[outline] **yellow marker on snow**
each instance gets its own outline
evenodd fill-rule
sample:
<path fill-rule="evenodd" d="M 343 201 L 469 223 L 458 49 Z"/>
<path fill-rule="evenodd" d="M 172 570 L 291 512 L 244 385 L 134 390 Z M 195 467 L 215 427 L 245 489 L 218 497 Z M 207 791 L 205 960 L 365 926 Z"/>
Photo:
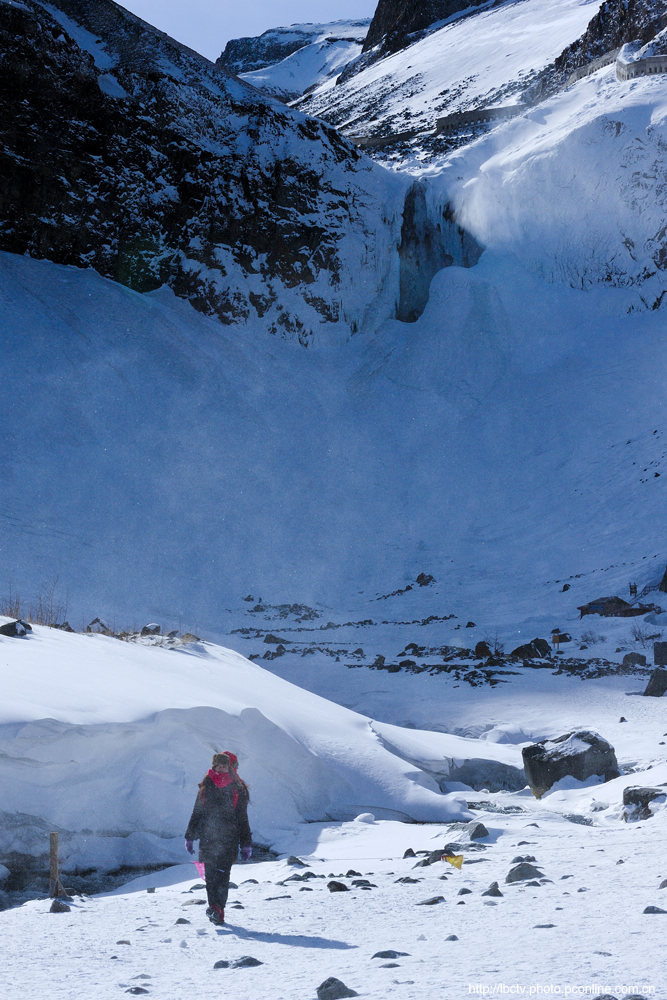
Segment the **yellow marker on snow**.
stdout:
<path fill-rule="evenodd" d="M 460 870 L 462 866 L 464 859 L 463 855 L 443 855 L 442 860 L 446 861 L 455 867 Z"/>

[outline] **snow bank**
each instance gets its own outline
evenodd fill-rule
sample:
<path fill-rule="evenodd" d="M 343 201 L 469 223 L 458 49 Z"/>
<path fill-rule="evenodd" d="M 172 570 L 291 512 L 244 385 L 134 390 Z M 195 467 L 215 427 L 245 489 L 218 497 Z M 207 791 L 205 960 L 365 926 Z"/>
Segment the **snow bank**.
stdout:
<path fill-rule="evenodd" d="M 208 768 L 212 752 L 230 747 L 240 756 L 240 771 L 251 787 L 251 823 L 256 841 L 272 844 L 278 832 L 293 829 L 303 820 L 350 819 L 368 809 L 379 817 L 431 821 L 464 818 L 469 814 L 461 796 L 441 794 L 432 777 L 381 746 L 366 718 L 285 682 L 231 651 L 201 642 L 186 653 L 150 648 L 100 636 L 81 636 L 38 627 L 24 640 L 0 639 L 0 655 L 7 674 L 0 724 L 0 792 L 4 811 L 0 826 L 0 844 L 2 851 L 44 852 L 44 823 L 62 831 L 62 856 L 65 866 L 113 868 L 121 864 L 157 863 L 182 858 L 182 839 L 199 781 Z M 13 817 L 24 814 L 33 833 L 27 838 Z"/>

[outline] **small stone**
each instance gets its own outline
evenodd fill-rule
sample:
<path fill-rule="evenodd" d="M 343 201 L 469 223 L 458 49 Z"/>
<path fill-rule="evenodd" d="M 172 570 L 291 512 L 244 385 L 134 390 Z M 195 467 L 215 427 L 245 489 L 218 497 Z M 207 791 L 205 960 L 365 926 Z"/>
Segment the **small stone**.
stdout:
<path fill-rule="evenodd" d="M 464 895 L 471 894 L 472 890 L 468 888 L 464 887 L 458 891 L 458 896 Z"/>
<path fill-rule="evenodd" d="M 409 957 L 409 953 L 406 953 L 389 949 L 375 953 L 372 957 L 372 959 L 380 958 L 381 959 L 395 959 L 399 957 Z"/>
<path fill-rule="evenodd" d="M 415 851 L 411 848 L 409 848 L 404 852 L 403 859 L 408 858 L 416 857 Z"/>
<path fill-rule="evenodd" d="M 502 897 L 503 895 L 499 888 L 498 882 L 494 880 L 491 884 L 488 889 L 484 891 L 481 895 L 484 896 Z"/>
<path fill-rule="evenodd" d="M 180 917 L 174 922 L 178 925 L 182 925 L 184 924 L 186 925 L 191 923 L 188 919 L 181 917 Z"/>
<path fill-rule="evenodd" d="M 544 924 L 540 924 L 534 925 L 534 928 L 542 929 L 546 929 L 555 927 L 556 925 L 552 923 L 546 923 Z"/>
<path fill-rule="evenodd" d="M 648 905 L 643 911 L 644 914 L 663 914 L 667 913 L 667 910 L 662 909 L 659 907 L 652 905 Z"/>
<path fill-rule="evenodd" d="M 449 934 L 445 940 L 450 941 L 455 941 L 459 940 L 458 936 L 455 934 Z"/>
<path fill-rule="evenodd" d="M 333 880 L 329 882 L 328 881 L 327 886 L 330 892 L 338 892 L 349 891 L 349 887 L 340 881 Z"/>
<path fill-rule="evenodd" d="M 50 908 L 49 912 L 54 913 L 61 913 L 70 912 L 71 910 L 70 906 L 63 902 L 58 899 L 54 899 Z"/>
<path fill-rule="evenodd" d="M 420 879 L 413 878 L 409 876 L 405 876 L 395 880 L 396 883 L 411 884 L 416 884 L 422 880 Z"/>
<path fill-rule="evenodd" d="M 384 963 L 379 967 L 384 968 L 396 968 L 400 967 L 399 963 L 393 962 L 387 962 L 389 963 Z"/>
<path fill-rule="evenodd" d="M 419 902 L 415 905 L 436 905 L 442 902 L 445 902 L 445 898 L 442 896 L 435 896 L 428 899 Z"/>
<path fill-rule="evenodd" d="M 251 956 L 244 956 L 239 959 L 232 962 L 231 965 L 232 968 L 244 968 L 260 966 L 265 963 Z"/>
<path fill-rule="evenodd" d="M 139 986 L 135 986 L 126 990 L 125 992 L 134 995 L 138 995 L 147 994 L 150 992 L 146 988 Z"/>
<path fill-rule="evenodd" d="M 531 864 L 526 862 L 522 862 L 511 869 L 506 877 L 505 882 L 509 884 L 514 882 L 527 880 L 535 878 L 542 878 L 544 873 Z"/>
<path fill-rule="evenodd" d="M 659 887 L 659 889 L 662 889 L 667 888 L 667 879 L 664 879 L 661 883 Z"/>
<path fill-rule="evenodd" d="M 342 1000 L 345 998 L 358 996 L 358 993 L 350 989 L 341 981 L 334 977 L 330 977 L 317 988 L 317 994 L 318 1000 Z"/>
<path fill-rule="evenodd" d="M 125 939 L 121 939 L 116 942 L 116 944 L 121 945 L 128 945 L 128 947 L 131 943 L 129 940 Z"/>
<path fill-rule="evenodd" d="M 225 960 L 218 960 L 213 967 L 215 969 L 226 968 L 230 968 L 230 962 Z"/>
<path fill-rule="evenodd" d="M 145 891 L 149 894 L 154 894 L 156 891 L 155 887 L 148 887 Z"/>

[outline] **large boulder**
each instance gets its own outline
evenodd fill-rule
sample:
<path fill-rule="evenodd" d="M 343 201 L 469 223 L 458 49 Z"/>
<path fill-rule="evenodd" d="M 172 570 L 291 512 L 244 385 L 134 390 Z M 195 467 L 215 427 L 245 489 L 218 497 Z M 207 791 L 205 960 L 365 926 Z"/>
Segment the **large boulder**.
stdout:
<path fill-rule="evenodd" d="M 31 625 L 22 619 L 17 619 L 17 620 L 9 622 L 0 626 L 0 635 L 12 637 L 24 637 L 27 633 L 32 631 Z"/>
<path fill-rule="evenodd" d="M 649 678 L 645 691 L 643 692 L 644 696 L 662 697 L 667 690 L 667 669 L 660 667 L 656 667 L 652 672 Z"/>
<path fill-rule="evenodd" d="M 511 652 L 510 656 L 528 660 L 547 658 L 551 652 L 551 647 L 545 639 L 535 637 L 530 643 L 524 644 L 518 647 Z"/>
<path fill-rule="evenodd" d="M 594 775 L 600 775 L 605 782 L 619 776 L 619 771 L 614 748 L 596 732 L 585 730 L 577 730 L 553 739 L 547 739 L 523 748 L 522 754 L 527 782 L 534 795 L 539 798 L 562 778 L 571 777 L 582 781 Z"/>

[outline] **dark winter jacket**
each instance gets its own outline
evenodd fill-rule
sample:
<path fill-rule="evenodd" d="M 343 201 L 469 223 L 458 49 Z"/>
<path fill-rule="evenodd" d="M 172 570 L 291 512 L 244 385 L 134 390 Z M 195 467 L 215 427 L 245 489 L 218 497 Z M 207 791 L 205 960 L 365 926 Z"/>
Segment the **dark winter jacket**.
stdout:
<path fill-rule="evenodd" d="M 207 774 L 201 785 L 185 835 L 186 840 L 200 840 L 200 859 L 225 856 L 235 859 L 240 847 L 251 846 L 251 834 L 247 814 L 247 809 L 249 797 L 246 786 L 241 782 L 234 782 L 218 788 Z"/>

